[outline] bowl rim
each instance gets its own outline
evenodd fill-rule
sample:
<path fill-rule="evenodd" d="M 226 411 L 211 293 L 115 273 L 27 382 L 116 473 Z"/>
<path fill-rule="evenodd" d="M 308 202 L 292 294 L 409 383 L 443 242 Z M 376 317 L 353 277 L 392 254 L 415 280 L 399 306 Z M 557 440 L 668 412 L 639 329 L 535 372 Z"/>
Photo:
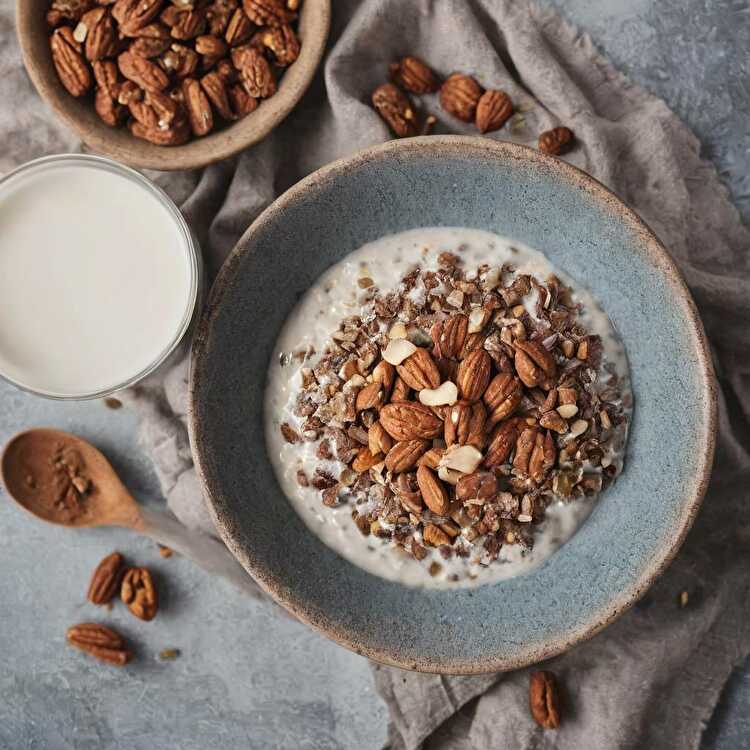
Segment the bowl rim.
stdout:
<path fill-rule="evenodd" d="M 225 544 L 265 593 L 308 626 L 352 651 L 380 663 L 408 670 L 442 674 L 480 674 L 517 669 L 557 656 L 576 644 L 594 636 L 618 618 L 640 599 L 672 562 L 694 522 L 709 483 L 714 459 L 718 407 L 716 378 L 707 337 L 696 306 L 681 272 L 661 241 L 639 216 L 598 180 L 565 161 L 520 144 L 475 136 L 438 135 L 389 141 L 369 147 L 325 165 L 301 180 L 272 202 L 252 223 L 240 238 L 220 269 L 207 300 L 193 340 L 188 391 L 188 429 L 196 473 L 211 517 Z M 446 663 L 438 657 L 427 660 L 422 664 L 401 659 L 381 649 L 371 648 L 342 629 L 326 628 L 309 615 L 305 603 L 296 599 L 275 580 L 273 571 L 255 563 L 232 538 L 230 525 L 221 517 L 212 494 L 203 458 L 201 425 L 197 414 L 196 399 L 204 356 L 208 345 L 212 321 L 217 314 L 225 293 L 231 285 L 238 262 L 250 250 L 253 236 L 261 231 L 266 223 L 322 181 L 366 164 L 406 154 L 439 154 L 447 151 L 465 157 L 522 161 L 542 165 L 560 179 L 582 190 L 631 229 L 683 308 L 696 343 L 696 366 L 706 394 L 702 418 L 704 451 L 699 456 L 676 523 L 666 533 L 659 547 L 629 588 L 614 595 L 608 604 L 574 629 L 545 643 L 520 657 L 487 657 L 480 663 Z"/>
<path fill-rule="evenodd" d="M 240 120 L 200 138 L 196 138 L 180 146 L 160 146 L 138 139 L 119 128 L 111 128 L 97 119 L 94 125 L 84 122 L 76 115 L 74 108 L 78 102 L 64 88 L 55 74 L 51 77 L 44 71 L 45 65 L 35 60 L 32 51 L 33 40 L 40 28 L 48 30 L 44 18 L 36 18 L 37 4 L 26 0 L 16 0 L 16 32 L 25 68 L 39 96 L 62 122 L 96 153 L 135 168 L 171 171 L 201 168 L 228 158 L 261 141 L 285 119 L 297 105 L 311 84 L 324 55 L 331 24 L 331 0 L 309 0 L 311 13 L 305 3 L 300 14 L 300 24 L 304 24 L 306 37 L 297 60 L 285 70 L 275 95 L 263 101 L 256 110 Z M 109 134 L 116 131 L 126 136 L 126 146 L 114 141 Z"/>

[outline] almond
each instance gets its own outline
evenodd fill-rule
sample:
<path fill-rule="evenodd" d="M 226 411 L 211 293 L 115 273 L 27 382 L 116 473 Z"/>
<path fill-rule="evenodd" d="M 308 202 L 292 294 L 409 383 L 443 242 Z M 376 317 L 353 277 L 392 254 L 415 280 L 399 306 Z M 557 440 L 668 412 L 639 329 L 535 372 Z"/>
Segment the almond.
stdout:
<path fill-rule="evenodd" d="M 418 439 L 396 442 L 386 456 L 385 461 L 386 468 L 393 473 L 400 473 L 405 472 L 415 466 L 418 460 L 431 446 L 431 442 L 427 440 Z"/>
<path fill-rule="evenodd" d="M 416 348 L 414 352 L 396 367 L 398 374 L 409 387 L 419 391 L 426 388 L 435 389 L 440 385 L 440 374 L 434 360 L 425 348 Z"/>
<path fill-rule="evenodd" d="M 437 515 L 444 516 L 448 514 L 450 505 L 447 490 L 431 469 L 424 465 L 420 465 L 417 470 L 417 481 L 425 504 L 431 511 Z"/>
<path fill-rule="evenodd" d="M 426 406 L 412 402 L 399 402 L 386 405 L 380 412 L 380 419 L 381 423 L 390 436 L 399 441 L 419 438 L 426 439 L 437 437 L 442 431 L 442 421 Z"/>
<path fill-rule="evenodd" d="M 399 338 L 395 339 L 391 339 L 388 344 L 382 355 L 384 360 L 392 365 L 397 366 L 417 351 L 417 347 L 405 338 Z"/>
<path fill-rule="evenodd" d="M 457 384 L 461 398 L 470 402 L 478 401 L 485 391 L 489 382 L 491 371 L 491 359 L 488 353 L 483 349 L 479 348 L 471 352 L 459 365 L 457 376 Z"/>

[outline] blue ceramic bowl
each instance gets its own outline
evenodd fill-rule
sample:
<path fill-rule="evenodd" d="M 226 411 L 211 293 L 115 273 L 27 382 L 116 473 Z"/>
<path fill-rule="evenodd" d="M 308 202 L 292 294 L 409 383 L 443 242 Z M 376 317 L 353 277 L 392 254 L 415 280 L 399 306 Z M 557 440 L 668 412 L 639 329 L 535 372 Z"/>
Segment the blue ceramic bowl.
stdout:
<path fill-rule="evenodd" d="M 673 558 L 698 510 L 708 479 L 713 456 L 716 407 L 714 377 L 703 329 L 686 286 L 666 251 L 642 221 L 599 183 L 564 162 L 515 144 L 463 137 L 429 137 L 386 143 L 325 167 L 293 187 L 265 211 L 246 232 L 219 274 L 195 342 L 191 383 L 191 438 L 198 470 L 216 525 L 229 548 L 261 587 L 296 616 L 348 648 L 380 662 L 429 672 L 476 673 L 516 668 L 554 655 L 605 627 L 639 598 Z M 264 381 L 275 339 L 298 298 L 325 269 L 359 246 L 389 233 L 427 225 L 474 227 L 509 236 L 540 250 L 596 295 L 621 333 L 629 355 L 636 404 L 624 472 L 576 535 L 541 567 L 524 576 L 473 589 L 444 591 L 408 588 L 364 572 L 338 556 L 309 532 L 281 492 L 265 450 L 263 409 Z"/>

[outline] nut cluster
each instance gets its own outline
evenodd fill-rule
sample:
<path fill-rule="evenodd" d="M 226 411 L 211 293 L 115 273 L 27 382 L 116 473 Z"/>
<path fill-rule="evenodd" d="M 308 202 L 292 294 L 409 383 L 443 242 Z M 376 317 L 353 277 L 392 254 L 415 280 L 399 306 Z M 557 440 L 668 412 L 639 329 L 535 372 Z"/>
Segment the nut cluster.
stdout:
<path fill-rule="evenodd" d="M 353 502 L 353 520 L 362 533 L 392 540 L 419 560 L 426 557 L 426 546 L 439 548 L 441 556 L 475 557 L 485 564 L 497 558 L 502 545 L 533 546 L 531 527 L 543 520 L 546 506 L 554 498 L 573 499 L 598 492 L 617 472 L 609 450 L 625 417 L 616 373 L 602 362 L 602 341 L 581 327 L 570 291 L 553 275 L 543 283 L 531 275 L 518 274 L 508 265 L 499 268 L 481 267 L 468 276 L 457 255 L 441 253 L 438 271 L 411 270 L 395 292 L 382 294 L 366 280 L 362 314 L 345 319 L 314 367 L 303 366 L 314 352 L 300 352 L 302 385 L 293 411 L 300 423 L 280 425 L 287 442 L 318 441 L 317 456 L 323 462 L 334 458 L 346 465 L 337 478 L 321 464 L 310 478 L 300 469 L 297 481 L 320 490 L 325 506 Z"/>
<path fill-rule="evenodd" d="M 443 110 L 463 122 L 474 123 L 481 134 L 499 130 L 514 113 L 513 102 L 505 91 L 494 89 L 484 89 L 474 77 L 461 73 L 452 73 L 442 84 L 434 71 L 416 56 L 406 56 L 390 65 L 389 70 L 391 82 L 379 86 L 372 94 L 372 104 L 398 138 L 428 134 L 437 120 L 431 116 L 423 119 L 413 105 L 406 92 L 421 95 L 439 92 L 440 104 Z M 543 133 L 539 136 L 538 148 L 546 153 L 558 155 L 568 150 L 573 143 L 573 132 L 565 127 L 558 127 Z"/>
<path fill-rule="evenodd" d="M 61 82 L 74 98 L 93 94 L 93 105 L 101 120 L 111 127 L 126 125 L 134 136 L 158 145 L 182 145 L 193 136 L 205 136 L 222 123 L 232 123 L 253 111 L 262 100 L 276 93 L 278 73 L 297 59 L 301 46 L 292 25 L 300 0 L 103 0 L 52 0 L 46 20 L 51 28 L 50 46 L 53 61 Z"/>

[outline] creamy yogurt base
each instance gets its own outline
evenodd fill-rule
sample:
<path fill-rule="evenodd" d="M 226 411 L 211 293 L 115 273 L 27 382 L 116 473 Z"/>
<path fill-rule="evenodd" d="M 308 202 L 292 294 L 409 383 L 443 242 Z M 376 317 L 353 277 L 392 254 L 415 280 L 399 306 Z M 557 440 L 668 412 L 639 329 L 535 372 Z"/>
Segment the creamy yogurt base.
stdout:
<path fill-rule="evenodd" d="M 616 371 L 627 417 L 632 403 L 626 352 L 610 320 L 591 294 L 558 269 L 541 253 L 512 240 L 487 232 L 468 228 L 435 227 L 415 229 L 381 238 L 356 250 L 326 271 L 306 293 L 289 316 L 277 342 L 268 371 L 265 407 L 267 449 L 280 484 L 292 506 L 312 532 L 345 559 L 375 575 L 410 586 L 434 588 L 470 587 L 513 577 L 538 567 L 575 533 L 589 515 L 597 500 L 596 496 L 567 502 L 560 500 L 549 504 L 544 521 L 535 528 L 533 549 L 528 551 L 517 545 L 504 545 L 497 560 L 488 565 L 481 563 L 480 550 L 466 558 L 455 556 L 445 561 L 435 548 L 428 548 L 428 558 L 419 562 L 390 540 L 362 536 L 351 517 L 352 505 L 345 503 L 333 508 L 323 506 L 319 490 L 299 486 L 296 474 L 301 467 L 309 476 L 320 466 L 337 476 L 346 465 L 336 460 L 322 461 L 315 455 L 318 442 L 287 443 L 280 433 L 280 423 L 287 422 L 297 430 L 303 420 L 292 414 L 301 379 L 301 363 L 288 357 L 288 353 L 312 348 L 320 354 L 343 318 L 360 312 L 362 291 L 356 281 L 368 276 L 381 291 L 396 290 L 403 275 L 416 266 L 436 271 L 438 254 L 447 250 L 458 254 L 468 272 L 484 264 L 500 267 L 504 263 L 511 263 L 518 273 L 527 273 L 543 280 L 552 272 L 571 288 L 573 299 L 583 307 L 578 320 L 589 332 L 600 336 L 603 346 L 602 370 L 607 364 Z M 607 461 L 621 471 L 629 417 L 613 440 Z M 534 290 L 522 301 L 531 315 L 535 314 L 536 294 Z M 440 571 L 433 576 L 429 571 L 431 561 L 440 562 Z M 318 361 L 318 354 L 303 364 L 308 368 Z"/>

